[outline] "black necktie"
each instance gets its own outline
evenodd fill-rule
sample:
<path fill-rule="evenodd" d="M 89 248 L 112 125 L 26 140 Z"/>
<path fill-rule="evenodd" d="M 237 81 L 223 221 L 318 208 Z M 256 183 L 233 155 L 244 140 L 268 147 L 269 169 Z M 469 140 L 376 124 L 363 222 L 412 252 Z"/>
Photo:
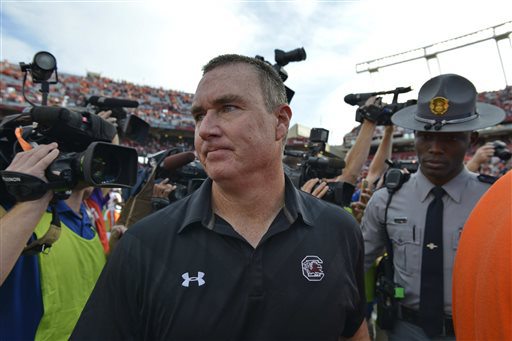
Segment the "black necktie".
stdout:
<path fill-rule="evenodd" d="M 439 335 L 443 332 L 444 312 L 444 284 L 443 273 L 444 269 L 443 262 L 443 203 L 442 198 L 445 193 L 443 187 L 436 186 L 432 191 L 434 198 L 430 204 L 427 211 L 424 236 L 423 244 L 421 274 L 420 309 L 420 323 L 422 328 L 429 337 Z"/>

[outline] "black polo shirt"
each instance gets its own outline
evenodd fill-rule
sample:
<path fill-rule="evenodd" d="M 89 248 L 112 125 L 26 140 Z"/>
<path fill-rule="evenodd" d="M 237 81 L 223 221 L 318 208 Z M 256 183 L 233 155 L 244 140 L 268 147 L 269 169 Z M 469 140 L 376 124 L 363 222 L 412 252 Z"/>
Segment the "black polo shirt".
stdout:
<path fill-rule="evenodd" d="M 227 222 L 211 211 L 211 180 L 207 180 L 194 194 L 145 218 L 133 226 L 123 237 L 110 258 L 79 320 L 71 339 L 93 339 L 240 340 L 337 340 L 340 335 L 348 337 L 353 335 L 363 321 L 365 310 L 363 275 L 364 252 L 360 229 L 351 215 L 342 209 L 296 189 L 286 177 L 285 205 L 255 249 L 236 232 Z"/>

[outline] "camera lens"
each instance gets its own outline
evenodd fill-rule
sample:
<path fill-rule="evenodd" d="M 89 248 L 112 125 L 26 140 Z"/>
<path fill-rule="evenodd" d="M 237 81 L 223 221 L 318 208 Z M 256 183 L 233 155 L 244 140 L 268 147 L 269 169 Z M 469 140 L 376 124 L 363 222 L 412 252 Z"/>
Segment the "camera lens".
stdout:
<path fill-rule="evenodd" d="M 91 176 L 95 183 L 102 184 L 106 184 L 111 183 L 116 181 L 118 177 L 117 175 L 117 171 L 119 168 L 119 164 L 117 163 L 117 159 L 111 157 L 109 162 L 106 162 L 104 158 L 99 156 L 92 159 L 91 164 Z"/>
<path fill-rule="evenodd" d="M 508 161 L 512 156 L 512 154 L 510 150 L 506 148 L 507 145 L 503 142 L 498 140 L 493 142 L 493 144 L 495 151 L 494 156 L 495 156 L 504 161 Z"/>
<path fill-rule="evenodd" d="M 34 57 L 34 64 L 35 64 L 41 69 L 45 71 L 49 71 L 54 69 L 56 66 L 56 61 L 54 56 L 49 53 L 45 52 L 38 52 Z"/>

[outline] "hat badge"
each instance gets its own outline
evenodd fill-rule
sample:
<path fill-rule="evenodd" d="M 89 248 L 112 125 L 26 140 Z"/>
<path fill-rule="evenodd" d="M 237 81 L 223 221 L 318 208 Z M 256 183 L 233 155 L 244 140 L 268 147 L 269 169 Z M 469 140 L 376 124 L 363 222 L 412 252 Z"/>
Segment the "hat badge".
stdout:
<path fill-rule="evenodd" d="M 442 115 L 446 113 L 449 107 L 449 100 L 443 97 L 434 97 L 430 102 L 429 107 L 432 113 L 436 115 Z"/>

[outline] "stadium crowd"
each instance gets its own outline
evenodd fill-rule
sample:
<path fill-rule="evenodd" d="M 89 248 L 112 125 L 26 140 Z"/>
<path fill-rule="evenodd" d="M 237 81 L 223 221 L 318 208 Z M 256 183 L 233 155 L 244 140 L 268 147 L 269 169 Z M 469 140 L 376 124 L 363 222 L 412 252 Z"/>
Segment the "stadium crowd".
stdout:
<path fill-rule="evenodd" d="M 139 104 L 137 109 L 129 110 L 143 119 L 155 128 L 186 130 L 194 130 L 194 122 L 190 114 L 190 109 L 192 94 L 179 91 L 134 84 L 126 81 L 117 81 L 89 72 L 86 77 L 61 73 L 59 75 L 59 83 L 52 85 L 51 94 L 48 100 L 48 104 L 66 107 L 82 107 L 86 105 L 86 100 L 93 95 L 137 100 Z M 18 65 L 3 61 L 0 66 L 2 75 L 0 81 L 1 103 L 5 105 L 24 106 L 28 105 L 22 95 L 22 86 L 23 74 Z M 27 97 L 36 103 L 40 103 L 42 98 L 38 88 L 32 82 L 29 76 L 26 83 Z"/>

